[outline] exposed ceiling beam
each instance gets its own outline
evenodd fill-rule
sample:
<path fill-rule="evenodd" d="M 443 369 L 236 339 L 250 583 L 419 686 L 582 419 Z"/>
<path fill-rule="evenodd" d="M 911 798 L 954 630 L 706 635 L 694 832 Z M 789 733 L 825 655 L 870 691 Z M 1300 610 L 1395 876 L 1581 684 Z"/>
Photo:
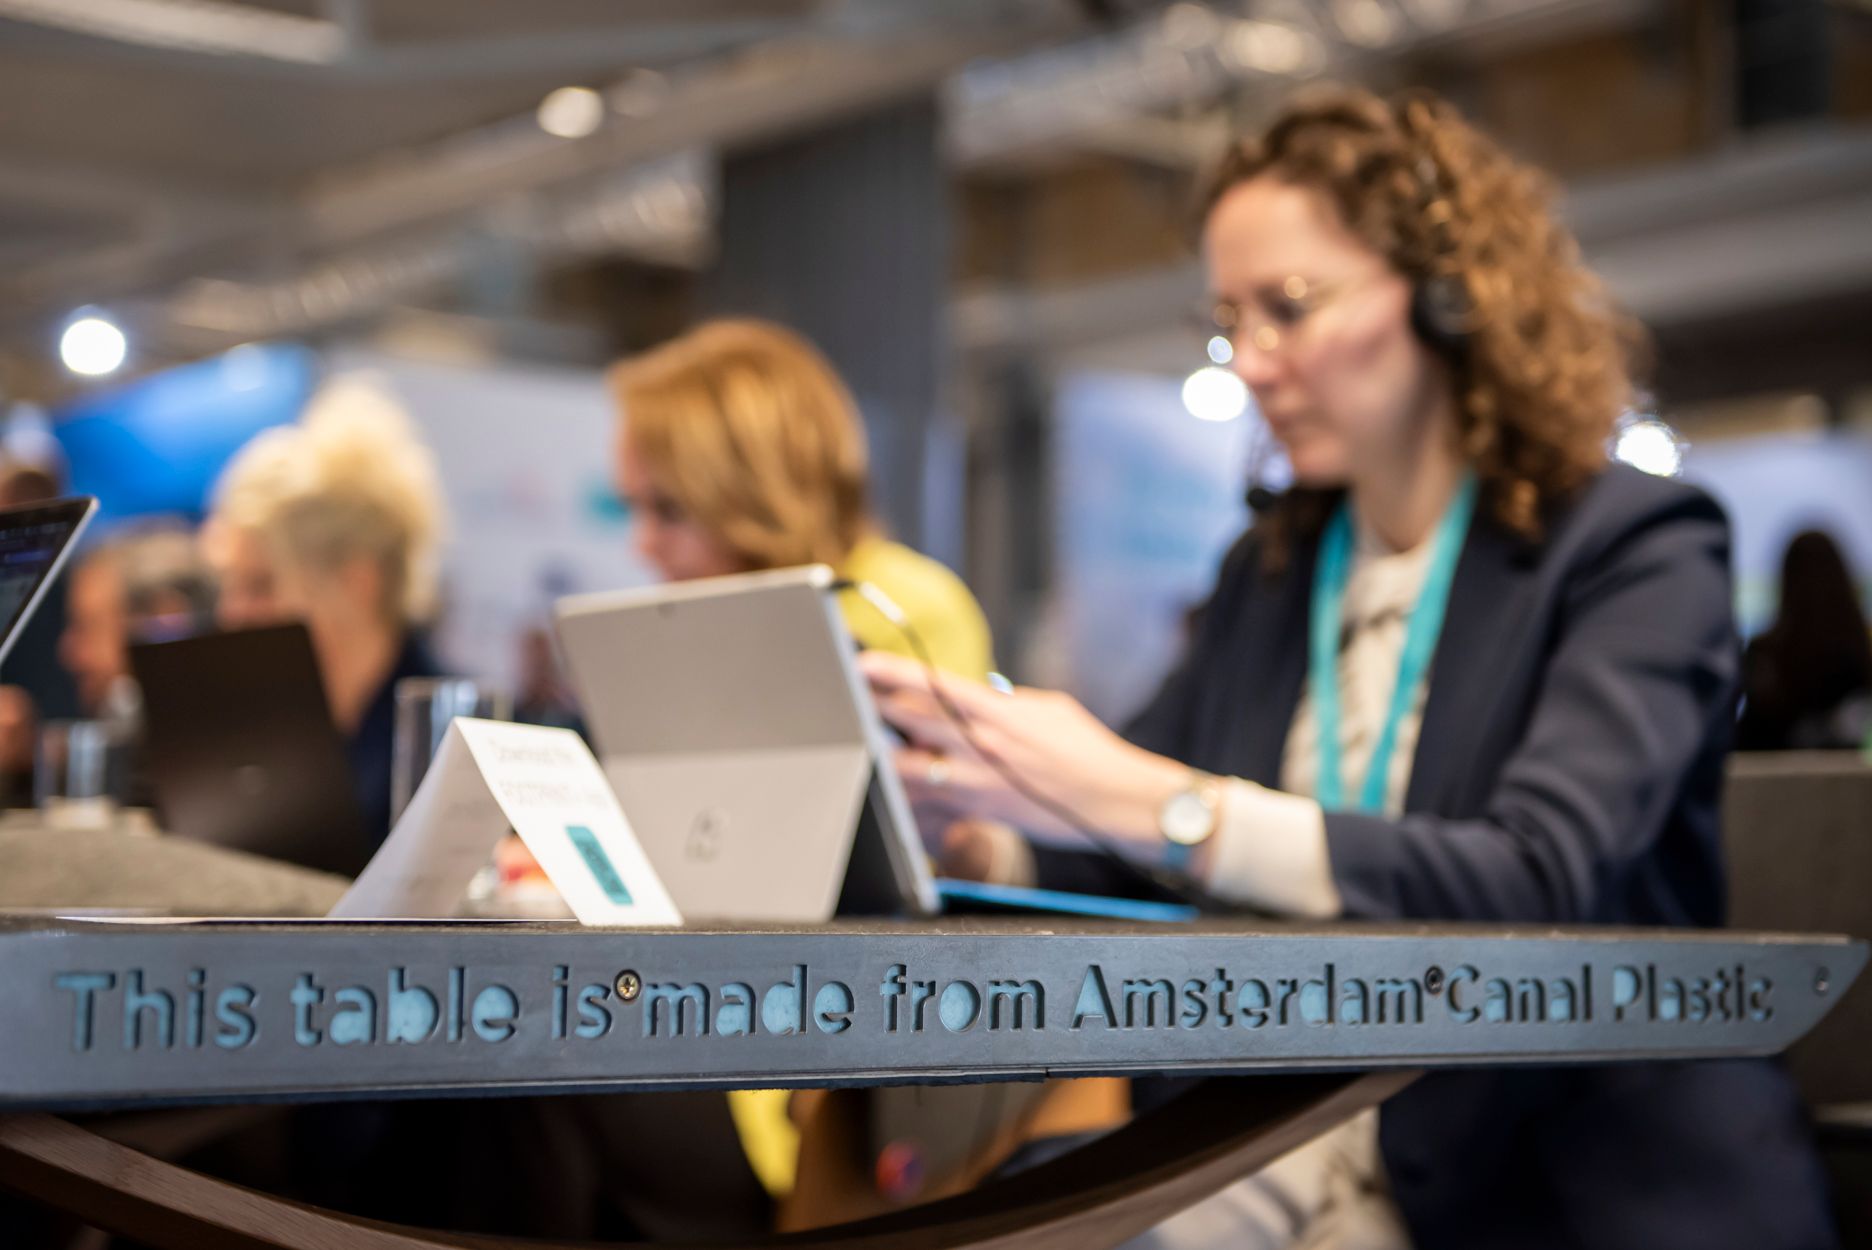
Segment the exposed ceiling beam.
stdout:
<path fill-rule="evenodd" d="M 231 215 L 261 213 L 269 206 L 250 198 L 160 178 L 56 160 L 0 153 L 0 183 L 6 199 L 119 217 L 141 216 L 151 211 L 202 212 Z"/>
<path fill-rule="evenodd" d="M 1862 132 L 1824 130 L 1784 137 L 1779 145 L 1744 147 L 1614 180 L 1599 180 L 1570 188 L 1562 206 L 1590 264 L 1603 275 L 1620 303 L 1656 328 L 1872 287 L 1872 136 Z M 956 299 L 951 334 L 961 350 L 978 352 L 1030 351 L 1058 359 L 1114 339 L 1174 332 L 1204 287 L 1201 268 L 1194 260 L 1096 282 L 1038 291 L 1004 287 L 978 289 Z M 1191 368 L 1199 362 L 1199 335 L 1189 331 Z"/>
<path fill-rule="evenodd" d="M 329 10 L 329 17 L 303 17 L 225 0 L 0 0 L 0 16 L 21 36 L 36 30 L 113 44 L 120 53 L 168 59 L 197 67 L 206 61 L 251 72 L 310 75 L 329 81 L 417 82 L 558 71 L 573 74 L 614 71 L 621 65 L 651 65 L 700 56 L 798 32 L 802 21 L 785 17 L 671 21 L 619 21 L 596 27 L 512 33 L 483 38 L 382 41 L 373 39 L 366 9 L 355 0 Z"/>
<path fill-rule="evenodd" d="M 516 117 L 413 152 L 391 152 L 359 169 L 323 178 L 286 210 L 256 220 L 229 223 L 211 238 L 193 230 L 142 239 L 98 252 L 56 258 L 0 281 L 0 325 L 17 328 L 67 306 L 76 290 L 95 300 L 155 291 L 207 273 L 233 276 L 304 257 L 320 268 L 344 261 L 340 253 L 419 235 L 425 255 L 437 246 L 436 232 L 454 234 L 523 197 L 555 195 L 596 178 L 701 146 L 721 148 L 759 142 L 936 86 L 963 65 L 982 57 L 1006 53 L 1071 28 L 1057 0 L 971 0 L 946 6 L 939 28 L 872 22 L 858 38 L 808 36 L 770 42 L 748 54 L 722 57 L 663 79 L 648 97 L 613 102 L 629 111 L 584 140 L 561 140 L 543 133 L 530 117 Z M 641 92 L 640 75 L 618 84 L 619 93 Z"/>
<path fill-rule="evenodd" d="M 515 118 L 327 176 L 285 210 L 253 216 L 217 210 L 107 249 L 51 260 L 0 284 L 0 317 L 18 326 L 82 289 L 92 298 L 159 289 L 202 274 L 279 273 L 271 289 L 324 290 L 323 276 L 354 261 L 379 269 L 399 246 L 424 260 L 401 267 L 410 273 L 436 272 L 435 255 L 454 255 L 466 233 L 518 203 L 539 217 L 576 200 L 593 179 L 682 150 L 752 143 L 945 81 L 950 147 L 958 159 L 975 164 L 1068 147 L 1117 150 L 1173 164 L 1200 163 L 1215 140 L 1213 116 L 1191 124 L 1164 120 L 1156 111 L 1218 97 L 1247 83 L 1288 84 L 1296 76 L 1364 66 L 1387 40 L 1397 49 L 1437 41 L 1516 38 L 1558 23 L 1627 19 L 1652 0 L 1334 0 L 1260 0 L 1250 18 L 1186 2 L 1129 28 L 1024 56 L 1006 55 L 1072 28 L 1066 0 L 954 0 L 934 16 L 900 0 L 852 0 L 824 8 L 834 36 L 794 22 L 790 38 L 768 40 L 744 53 L 718 55 L 667 76 L 640 73 L 613 86 L 614 117 L 595 136 L 570 142 L 546 136 L 528 116 Z M 362 0 L 330 0 L 323 21 L 337 29 L 352 61 L 380 56 Z M 212 0 L 0 0 L 0 17 L 12 9 L 102 12 L 124 5 L 253 10 Z M 470 44 L 420 45 L 418 53 L 452 65 Z"/>

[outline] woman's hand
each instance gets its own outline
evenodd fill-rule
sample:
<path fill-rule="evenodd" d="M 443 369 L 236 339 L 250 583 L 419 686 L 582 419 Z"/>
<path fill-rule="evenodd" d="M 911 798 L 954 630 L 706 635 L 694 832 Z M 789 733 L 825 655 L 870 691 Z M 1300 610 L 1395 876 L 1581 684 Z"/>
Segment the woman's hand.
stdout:
<path fill-rule="evenodd" d="M 883 717 L 910 740 L 896 752 L 896 766 L 909 798 L 922 814 L 957 819 L 977 818 L 1003 821 L 1046 841 L 1077 842 L 1081 826 L 1149 852 L 1160 842 L 1156 815 L 1163 802 L 1187 782 L 1188 768 L 1127 743 L 1067 694 L 1019 688 L 1007 694 L 975 682 L 938 673 L 935 680 L 955 715 L 946 710 L 931 687 L 928 670 L 911 659 L 869 651 L 859 658 Z"/>

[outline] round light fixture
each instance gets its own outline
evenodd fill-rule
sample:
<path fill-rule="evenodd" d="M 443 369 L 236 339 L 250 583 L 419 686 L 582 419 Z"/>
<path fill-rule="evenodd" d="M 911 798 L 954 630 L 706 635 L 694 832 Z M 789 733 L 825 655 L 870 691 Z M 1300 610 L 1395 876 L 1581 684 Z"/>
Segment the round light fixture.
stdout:
<path fill-rule="evenodd" d="M 74 319 L 65 329 L 59 343 L 60 358 L 69 371 L 84 376 L 103 376 L 115 372 L 123 363 L 127 354 L 127 340 L 122 331 L 108 319 L 95 314 L 87 314 Z"/>
<path fill-rule="evenodd" d="M 1232 372 L 1216 366 L 1207 366 L 1194 371 L 1184 382 L 1181 393 L 1184 406 L 1197 419 L 1214 422 L 1225 422 L 1240 416 L 1246 410 L 1248 398 L 1246 385 Z"/>
<path fill-rule="evenodd" d="M 1613 454 L 1615 458 L 1643 471 L 1657 476 L 1674 477 L 1681 473 L 1686 445 L 1680 436 L 1665 422 L 1652 418 L 1638 418 L 1623 424 L 1614 436 Z"/>
<path fill-rule="evenodd" d="M 587 87 L 569 86 L 555 89 L 541 101 L 536 114 L 537 122 L 544 131 L 559 138 L 572 139 L 583 138 L 595 132 L 603 122 L 606 107 L 603 98 L 595 91 Z"/>

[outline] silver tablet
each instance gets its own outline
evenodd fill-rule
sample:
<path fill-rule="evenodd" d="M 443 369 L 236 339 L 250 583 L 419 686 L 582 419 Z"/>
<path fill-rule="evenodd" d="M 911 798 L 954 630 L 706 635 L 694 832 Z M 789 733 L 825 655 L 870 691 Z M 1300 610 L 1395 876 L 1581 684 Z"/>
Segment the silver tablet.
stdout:
<path fill-rule="evenodd" d="M 886 732 L 855 663 L 856 647 L 843 624 L 829 567 L 812 566 L 562 599 L 555 607 L 560 644 L 601 762 L 637 835 L 684 917 L 733 922 L 820 923 L 837 914 L 935 914 L 938 896 L 907 802 L 889 762 Z"/>

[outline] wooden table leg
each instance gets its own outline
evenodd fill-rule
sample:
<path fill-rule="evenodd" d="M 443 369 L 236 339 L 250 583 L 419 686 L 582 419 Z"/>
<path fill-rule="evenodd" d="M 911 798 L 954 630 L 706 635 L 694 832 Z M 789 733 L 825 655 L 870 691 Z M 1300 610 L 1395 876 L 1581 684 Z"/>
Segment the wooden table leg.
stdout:
<path fill-rule="evenodd" d="M 1103 1250 L 1136 1235 L 1400 1090 L 1416 1076 L 1411 1071 L 1222 1079 L 1204 1082 L 1175 1100 L 1072 1153 L 961 1195 L 878 1218 L 747 1243 L 749 1250 Z M 517 1250 L 546 1244 L 522 1239 L 469 1236 L 386 1225 L 307 1207 L 219 1181 L 155 1159 L 54 1116 L 0 1116 L 0 1183 L 37 1201 L 162 1250 Z"/>

